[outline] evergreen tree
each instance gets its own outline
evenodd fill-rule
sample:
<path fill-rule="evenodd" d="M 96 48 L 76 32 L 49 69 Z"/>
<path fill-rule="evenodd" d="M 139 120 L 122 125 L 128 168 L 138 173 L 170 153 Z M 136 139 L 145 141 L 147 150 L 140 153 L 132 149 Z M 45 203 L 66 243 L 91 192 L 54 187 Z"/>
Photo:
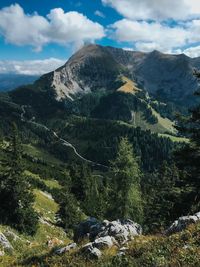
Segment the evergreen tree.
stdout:
<path fill-rule="evenodd" d="M 107 205 L 107 188 L 103 185 L 103 181 L 102 180 L 103 176 L 99 175 L 89 175 L 85 181 L 84 193 L 85 197 L 85 198 L 82 204 L 84 210 L 86 214 L 92 217 L 95 217 L 99 219 L 103 219 L 106 211 Z"/>
<path fill-rule="evenodd" d="M 155 172 L 151 174 L 149 173 L 144 177 L 143 186 L 143 191 L 146 199 L 145 208 L 145 224 L 149 226 L 147 230 L 157 230 L 161 228 L 165 228 L 168 225 L 178 217 L 182 215 L 181 202 L 181 196 L 182 192 L 180 188 L 180 173 L 175 164 L 168 165 L 167 162 L 163 162 L 162 166 Z"/>
<path fill-rule="evenodd" d="M 183 200 L 185 207 L 185 212 L 192 212 L 199 211 L 200 207 L 200 149 L 200 104 L 191 110 L 191 116 L 183 122 L 177 127 L 179 132 L 189 137 L 190 141 L 187 145 L 176 153 L 176 158 L 178 166 L 181 170 L 185 171 L 186 175 L 186 179 L 183 180 L 184 185 L 185 189 L 185 195 Z M 195 94 L 199 97 L 200 95 L 200 91 Z M 200 79 L 200 73 L 195 75 Z"/>
<path fill-rule="evenodd" d="M 60 225 L 66 230 L 64 231 L 69 231 L 69 230 L 74 228 L 74 226 L 80 222 L 82 218 L 82 213 L 78 203 L 76 199 L 72 193 L 70 192 L 69 188 L 65 187 L 60 194 L 60 200 L 59 205 L 60 207 L 58 212 L 57 215 L 60 221 Z"/>
<path fill-rule="evenodd" d="M 136 221 L 141 222 L 143 215 L 143 207 L 142 203 L 140 186 L 141 172 L 136 158 L 133 153 L 133 149 L 132 145 L 128 142 L 127 138 L 122 138 L 119 144 L 117 156 L 115 160 L 111 162 L 111 216 L 116 219 L 116 218 L 125 219 L 132 219 Z"/>
<path fill-rule="evenodd" d="M 22 232 L 25 232 L 29 234 L 34 234 L 37 228 L 38 217 L 36 212 L 33 210 L 34 196 L 31 190 L 30 185 L 27 181 L 26 177 L 23 173 L 22 158 L 22 149 L 19 140 L 17 127 L 13 123 L 13 131 L 12 135 L 10 139 L 9 146 L 5 154 L 5 158 L 2 160 L 0 168 L 0 219 L 1 223 L 8 224 Z"/>

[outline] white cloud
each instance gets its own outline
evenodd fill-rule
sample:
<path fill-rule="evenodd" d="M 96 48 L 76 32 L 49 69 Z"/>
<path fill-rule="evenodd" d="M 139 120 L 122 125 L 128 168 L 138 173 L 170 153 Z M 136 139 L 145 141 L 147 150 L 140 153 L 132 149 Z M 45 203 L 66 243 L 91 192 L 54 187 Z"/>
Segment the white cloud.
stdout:
<path fill-rule="evenodd" d="M 174 49 L 174 48 L 182 46 L 186 44 L 189 36 L 189 32 L 185 29 L 180 27 L 170 27 L 156 22 L 150 23 L 143 21 L 139 22 L 126 19 L 119 20 L 109 27 L 114 30 L 112 37 L 118 41 L 122 42 L 126 42 L 133 43 L 137 50 L 147 51 L 151 51 L 157 49 L 164 52 L 168 52 Z"/>
<path fill-rule="evenodd" d="M 102 0 L 103 4 L 108 5 L 114 8 L 121 14 L 125 17 L 130 19 L 137 20 L 145 20 L 149 19 L 158 20 L 164 20 L 168 19 L 183 20 L 193 17 L 200 17 L 200 0 Z"/>
<path fill-rule="evenodd" d="M 65 62 L 66 61 L 54 58 L 48 58 L 50 59 L 38 60 L 32 60 L 20 61 L 4 60 L 0 60 L 0 73 L 2 74 L 11 73 L 29 75 L 41 75 L 45 73 L 47 73 L 56 69 L 64 64 Z"/>
<path fill-rule="evenodd" d="M 123 50 L 128 51 L 134 51 L 134 49 L 129 47 L 123 47 Z"/>
<path fill-rule="evenodd" d="M 181 49 L 176 52 L 180 53 L 183 53 L 190 57 L 194 58 L 195 57 L 199 57 L 200 55 L 200 46 L 196 46 L 194 47 L 190 47 L 186 49 L 181 50 Z"/>
<path fill-rule="evenodd" d="M 99 17 L 104 18 L 105 18 L 105 17 L 104 13 L 98 10 L 96 10 L 94 14 Z"/>
<path fill-rule="evenodd" d="M 98 23 L 92 21 L 82 14 L 77 12 L 69 12 L 65 13 L 61 8 L 52 9 L 49 14 L 45 17 L 41 16 L 36 13 L 32 14 L 33 15 L 25 14 L 24 11 L 19 4 L 15 4 L 8 7 L 2 8 L 0 11 L 0 34 L 4 37 L 6 42 L 17 45 L 21 46 L 25 45 L 29 45 L 33 46 L 37 50 L 41 50 L 44 45 L 50 43 L 57 43 L 63 45 L 70 44 L 74 44 L 77 46 L 82 45 L 88 41 L 93 42 L 97 39 L 101 39 L 105 35 L 103 26 Z"/>

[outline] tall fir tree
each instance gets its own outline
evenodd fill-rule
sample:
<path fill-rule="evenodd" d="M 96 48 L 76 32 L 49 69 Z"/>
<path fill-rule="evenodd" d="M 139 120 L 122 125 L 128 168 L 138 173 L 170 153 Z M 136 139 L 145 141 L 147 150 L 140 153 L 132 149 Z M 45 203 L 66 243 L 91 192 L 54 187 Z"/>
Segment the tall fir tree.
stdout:
<path fill-rule="evenodd" d="M 181 123 L 177 127 L 180 133 L 187 136 L 190 141 L 185 147 L 180 150 L 176 152 L 176 159 L 178 167 L 186 173 L 185 178 L 183 182 L 185 189 L 185 194 L 183 200 L 185 207 L 185 212 L 188 213 L 199 211 L 200 207 L 200 105 L 198 105 L 190 111 L 192 115 L 187 119 L 182 120 Z M 197 97 L 200 97 L 200 93 L 199 91 L 195 93 Z M 200 73 L 197 74 L 198 79 L 200 79 Z"/>
<path fill-rule="evenodd" d="M 111 216 L 116 219 L 116 218 L 123 219 L 132 219 L 136 221 L 141 222 L 143 218 L 143 204 L 142 200 L 140 187 L 141 173 L 137 160 L 133 152 L 133 146 L 129 143 L 127 138 L 122 138 L 119 144 L 117 156 L 115 160 L 111 162 L 111 192 L 110 190 L 111 196 Z"/>
<path fill-rule="evenodd" d="M 164 228 L 177 218 L 177 217 L 182 215 L 181 203 L 181 199 L 182 191 L 180 185 L 180 172 L 173 162 L 173 164 L 168 164 L 165 160 L 160 168 L 156 171 L 152 173 L 148 173 L 144 176 L 143 185 L 143 191 L 145 199 L 145 224 L 149 228 L 145 230 L 151 230 L 156 231 L 161 229 L 159 228 Z"/>
<path fill-rule="evenodd" d="M 22 157 L 22 149 L 19 140 L 17 126 L 13 123 L 12 130 L 12 134 L 9 141 L 9 145 L 5 152 L 5 158 L 1 161 L 0 170 L 0 219 L 1 223 L 8 224 L 20 231 L 30 234 L 34 234 L 36 232 L 38 219 L 37 213 L 34 210 L 33 206 L 34 200 L 34 196 L 31 190 L 30 184 L 28 183 L 26 178 L 23 172 Z"/>

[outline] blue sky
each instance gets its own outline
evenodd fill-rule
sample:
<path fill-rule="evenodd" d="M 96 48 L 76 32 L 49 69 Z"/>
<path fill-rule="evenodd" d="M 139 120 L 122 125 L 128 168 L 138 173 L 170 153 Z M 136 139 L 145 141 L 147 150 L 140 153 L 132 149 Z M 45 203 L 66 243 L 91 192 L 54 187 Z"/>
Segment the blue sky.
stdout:
<path fill-rule="evenodd" d="M 110 24 L 122 18 L 122 16 L 116 12 L 116 11 L 109 7 L 103 6 L 101 0 L 83 0 L 81 1 L 71 0 L 21 0 L 17 1 L 7 0 L 1 0 L 0 5 L 0 9 L 11 5 L 16 3 L 20 5 L 23 9 L 26 14 L 32 14 L 35 12 L 42 16 L 46 16 L 52 9 L 58 8 L 62 8 L 65 12 L 76 11 L 85 15 L 91 20 L 99 23 L 105 27 Z M 39 59 L 37 58 L 44 59 L 50 57 L 62 58 L 67 59 L 74 51 L 73 47 L 67 44 L 63 46 L 55 44 L 50 44 L 46 45 L 42 51 L 35 53 L 30 45 L 20 46 L 13 44 L 7 43 L 2 35 L 0 41 L 0 60 L 16 60 Z M 95 41 L 97 43 L 103 45 L 109 45 L 114 46 L 123 47 L 123 45 L 112 40 L 108 38 L 103 38 Z M 105 17 L 101 17 L 95 14 L 96 11 L 100 11 Z"/>
<path fill-rule="evenodd" d="M 0 73 L 11 72 L 33 74 L 37 74 L 38 64 L 40 64 L 41 73 L 48 71 L 47 65 L 51 68 L 55 68 L 67 60 L 71 55 L 75 51 L 87 43 L 94 43 L 119 47 L 125 49 L 136 50 L 148 52 L 156 49 L 166 53 L 184 53 L 192 57 L 200 56 L 200 0 L 81 0 L 1 0 L 0 5 Z M 32 67 L 27 71 L 28 62 Z"/>

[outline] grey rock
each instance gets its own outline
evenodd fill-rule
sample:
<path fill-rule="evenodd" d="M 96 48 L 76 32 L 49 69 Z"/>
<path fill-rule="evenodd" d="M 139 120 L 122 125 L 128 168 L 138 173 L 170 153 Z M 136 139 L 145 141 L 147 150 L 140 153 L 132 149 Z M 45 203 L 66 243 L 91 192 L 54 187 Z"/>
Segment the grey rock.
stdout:
<path fill-rule="evenodd" d="M 108 221 L 99 222 L 95 219 L 93 218 L 89 218 L 89 219 L 79 224 L 75 230 L 74 239 L 76 242 L 81 239 L 85 237 L 89 237 L 90 241 L 94 241 L 100 238 L 105 238 L 103 237 L 109 238 L 113 237 L 115 241 L 115 245 L 116 244 L 116 240 L 119 244 L 124 244 L 133 239 L 134 237 L 142 234 L 142 229 L 140 225 L 130 220 L 118 220 L 110 222 Z"/>
<path fill-rule="evenodd" d="M 13 232 L 9 230 L 7 230 L 3 233 L 5 236 L 5 237 L 12 241 L 12 240 L 15 241 L 22 239 Z"/>
<path fill-rule="evenodd" d="M 199 212 L 194 215 L 190 216 L 183 216 L 179 218 L 165 231 L 166 236 L 167 235 L 169 235 L 182 231 L 189 225 L 197 222 L 200 221 L 200 212 Z"/>
<path fill-rule="evenodd" d="M 3 233 L 0 233 L 0 245 L 7 251 L 13 251 L 14 249 L 10 242 L 8 240 Z"/>
<path fill-rule="evenodd" d="M 105 228 L 105 230 L 99 232 L 98 236 L 100 236 L 100 237 L 108 235 L 113 237 L 121 244 L 123 244 L 132 239 L 136 236 L 142 234 L 142 229 L 140 225 L 130 220 L 119 220 L 115 221 L 109 222 Z"/>
<path fill-rule="evenodd" d="M 77 244 L 76 243 L 72 243 L 68 245 L 55 251 L 56 254 L 60 255 L 68 252 L 76 248 L 77 246 Z"/>
<path fill-rule="evenodd" d="M 97 248 L 93 246 L 93 243 L 89 242 L 91 243 L 89 243 L 85 245 L 80 249 L 80 253 L 85 255 L 88 258 L 93 259 L 97 259 L 101 257 L 102 255 L 101 251 Z"/>
<path fill-rule="evenodd" d="M 96 240 L 92 243 L 94 247 L 99 248 L 97 249 L 102 249 L 111 248 L 112 246 L 117 244 L 116 240 L 113 237 L 107 236 L 103 237 L 102 237 L 95 239 Z"/>

